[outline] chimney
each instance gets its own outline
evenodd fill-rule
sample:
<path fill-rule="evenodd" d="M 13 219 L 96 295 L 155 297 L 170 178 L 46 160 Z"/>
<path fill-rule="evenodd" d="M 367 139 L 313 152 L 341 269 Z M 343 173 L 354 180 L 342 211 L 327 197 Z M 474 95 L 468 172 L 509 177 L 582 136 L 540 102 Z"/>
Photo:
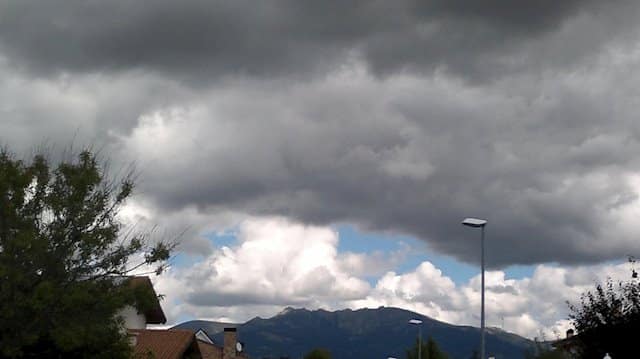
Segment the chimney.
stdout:
<path fill-rule="evenodd" d="M 566 332 L 566 338 L 571 338 L 574 334 L 574 330 L 572 329 L 568 329 Z"/>
<path fill-rule="evenodd" d="M 231 359 L 236 358 L 236 347 L 237 337 L 236 328 L 224 328 L 224 340 L 223 355 L 222 359 Z"/>

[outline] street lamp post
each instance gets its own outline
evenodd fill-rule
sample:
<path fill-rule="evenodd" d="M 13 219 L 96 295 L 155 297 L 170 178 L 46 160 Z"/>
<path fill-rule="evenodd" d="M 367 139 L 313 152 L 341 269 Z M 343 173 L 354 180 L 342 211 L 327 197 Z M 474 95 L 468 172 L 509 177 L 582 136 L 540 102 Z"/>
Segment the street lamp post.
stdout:
<path fill-rule="evenodd" d="M 421 356 L 421 332 L 421 328 L 422 320 L 416 319 L 412 319 L 408 321 L 410 324 L 417 325 L 418 327 L 418 359 L 422 359 Z"/>
<path fill-rule="evenodd" d="M 485 359 L 485 252 L 484 248 L 485 228 L 487 224 L 487 220 L 475 218 L 467 218 L 462 221 L 463 225 L 474 228 L 481 228 L 481 350 L 480 348 L 481 359 Z"/>

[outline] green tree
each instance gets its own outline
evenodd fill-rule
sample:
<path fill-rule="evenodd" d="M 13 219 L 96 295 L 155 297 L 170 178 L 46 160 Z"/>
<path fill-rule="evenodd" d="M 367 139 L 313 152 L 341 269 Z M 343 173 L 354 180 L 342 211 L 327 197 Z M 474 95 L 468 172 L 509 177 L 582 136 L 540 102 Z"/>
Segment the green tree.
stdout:
<path fill-rule="evenodd" d="M 331 354 L 328 350 L 320 348 L 317 348 L 312 350 L 304 356 L 304 359 L 330 359 L 332 358 Z"/>
<path fill-rule="evenodd" d="M 637 278 L 637 273 L 632 269 L 631 280 L 615 282 L 609 279 L 603 284 L 597 284 L 594 290 L 588 291 L 581 296 L 581 301 L 578 306 L 568 302 L 571 312 L 570 317 L 578 335 L 573 338 L 574 347 L 579 357 L 587 359 L 594 358 L 601 359 L 607 352 L 614 358 L 626 358 L 637 357 L 637 346 L 635 340 L 636 333 L 640 332 L 640 284 Z M 635 265 L 635 259 L 629 258 L 630 264 Z"/>
<path fill-rule="evenodd" d="M 126 277 L 130 271 L 148 266 L 160 273 L 174 246 L 164 241 L 151 245 L 147 234 L 123 234 L 117 215 L 120 208 L 131 194 L 134 186 L 131 173 L 118 180 L 108 178 L 92 152 L 86 151 L 54 165 L 43 155 L 39 154 L 27 161 L 20 160 L 6 149 L 0 151 L 0 358 L 129 358 L 131 349 L 117 313 L 123 306 L 130 304 L 142 309 L 145 304 L 151 302 L 150 293 L 128 285 Z M 132 258 L 141 258 L 139 262 L 132 264 Z"/>
<path fill-rule="evenodd" d="M 443 351 L 439 349 L 438 345 L 432 337 L 429 337 L 427 341 L 422 341 L 421 355 L 421 359 L 448 359 L 448 356 Z M 417 338 L 415 344 L 411 349 L 407 350 L 406 357 L 408 359 L 418 359 L 418 348 L 419 344 Z"/>

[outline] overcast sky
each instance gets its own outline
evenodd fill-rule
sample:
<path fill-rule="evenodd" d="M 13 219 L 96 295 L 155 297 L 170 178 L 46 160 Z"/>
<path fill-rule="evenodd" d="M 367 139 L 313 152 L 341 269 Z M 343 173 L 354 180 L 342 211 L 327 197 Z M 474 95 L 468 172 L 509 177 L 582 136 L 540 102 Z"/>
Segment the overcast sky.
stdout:
<path fill-rule="evenodd" d="M 172 320 L 189 317 L 247 319 L 253 315 L 271 315 L 284 305 L 331 308 L 386 305 L 404 306 L 450 322 L 475 324 L 475 277 L 467 271 L 479 262 L 476 233 L 458 224 L 466 216 L 488 218 L 487 255 L 495 283 L 515 288 L 513 301 L 498 298 L 495 303 L 520 302 L 502 310 L 506 328 L 527 335 L 559 325 L 565 314 L 564 298 L 546 306 L 531 293 L 543 293 L 535 284 L 557 290 L 560 281 L 571 294 L 606 271 L 621 272 L 618 262 L 640 252 L 636 226 L 640 210 L 640 121 L 636 120 L 640 96 L 639 2 L 581 0 L 397 1 L 250 1 L 160 0 L 149 2 L 78 0 L 0 0 L 0 141 L 19 154 L 45 143 L 64 148 L 71 142 L 100 149 L 117 164 L 135 162 L 141 175 L 137 195 L 124 211 L 127 220 L 157 224 L 170 233 L 189 229 L 183 239 L 181 260 L 159 286 L 166 288 L 190 287 L 167 301 Z M 271 264 L 300 257 L 301 265 L 288 268 L 299 283 L 277 272 Z M 423 292 L 431 282 L 442 283 L 444 296 L 430 297 Z M 238 278 L 248 265 L 257 266 L 252 274 Z M 526 266 L 525 275 L 508 271 L 515 266 Z M 558 283 L 542 283 L 552 270 Z M 385 237 L 367 244 L 368 235 Z M 303 256 L 326 259 L 316 263 Z"/>

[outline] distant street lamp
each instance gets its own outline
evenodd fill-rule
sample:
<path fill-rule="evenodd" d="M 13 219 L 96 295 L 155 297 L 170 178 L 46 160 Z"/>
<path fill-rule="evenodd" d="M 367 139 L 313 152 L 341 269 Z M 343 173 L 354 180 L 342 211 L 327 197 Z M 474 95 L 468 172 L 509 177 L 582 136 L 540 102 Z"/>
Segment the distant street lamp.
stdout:
<path fill-rule="evenodd" d="M 485 227 L 488 223 L 487 220 L 475 218 L 467 218 L 462 221 L 463 225 L 474 228 L 481 228 L 481 351 L 481 359 L 485 359 L 485 253 L 484 249 Z"/>
<path fill-rule="evenodd" d="M 421 356 L 421 328 L 422 320 L 416 319 L 411 319 L 410 321 L 409 319 L 409 324 L 416 325 L 418 326 L 418 359 L 422 359 Z"/>

